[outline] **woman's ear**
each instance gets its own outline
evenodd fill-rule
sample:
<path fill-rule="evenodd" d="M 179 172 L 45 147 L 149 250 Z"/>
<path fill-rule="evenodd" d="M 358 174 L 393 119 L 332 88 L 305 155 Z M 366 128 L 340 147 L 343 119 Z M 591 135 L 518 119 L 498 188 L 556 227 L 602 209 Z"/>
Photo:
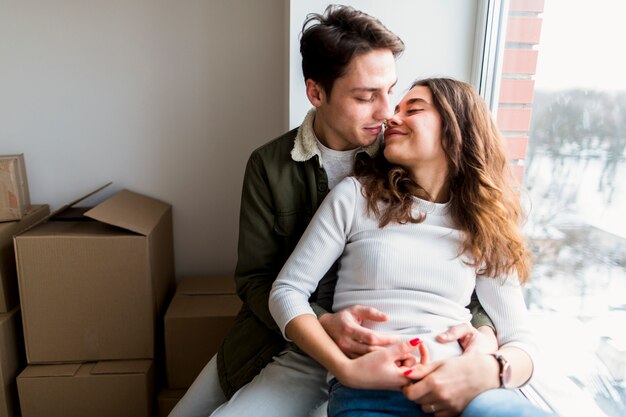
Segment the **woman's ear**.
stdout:
<path fill-rule="evenodd" d="M 325 94 L 323 88 L 316 82 L 311 79 L 307 79 L 305 83 L 306 89 L 306 93 L 307 97 L 311 103 L 315 107 L 319 107 L 324 101 Z"/>

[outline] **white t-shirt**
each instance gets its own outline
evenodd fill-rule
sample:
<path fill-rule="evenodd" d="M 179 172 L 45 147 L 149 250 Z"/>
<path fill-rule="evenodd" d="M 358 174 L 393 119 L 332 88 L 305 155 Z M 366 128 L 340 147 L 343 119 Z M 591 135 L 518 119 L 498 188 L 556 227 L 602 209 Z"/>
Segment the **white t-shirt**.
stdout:
<path fill-rule="evenodd" d="M 316 138 L 317 145 L 320 151 L 322 163 L 328 178 L 328 185 L 330 189 L 334 188 L 340 181 L 353 173 L 353 169 L 355 157 L 356 154 L 361 148 L 345 151 L 339 151 L 328 148 L 324 145 Z"/>

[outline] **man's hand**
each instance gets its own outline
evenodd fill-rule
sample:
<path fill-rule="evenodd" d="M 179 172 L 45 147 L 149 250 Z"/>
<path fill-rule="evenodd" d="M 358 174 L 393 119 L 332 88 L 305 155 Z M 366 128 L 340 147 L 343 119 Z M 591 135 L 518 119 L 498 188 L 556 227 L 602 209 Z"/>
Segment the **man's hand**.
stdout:
<path fill-rule="evenodd" d="M 494 353 L 498 348 L 498 344 L 493 330 L 488 326 L 482 326 L 478 329 L 476 329 L 468 323 L 463 323 L 449 328 L 446 332 L 439 334 L 435 339 L 441 343 L 447 343 L 457 341 L 464 350 L 463 354 L 482 353 Z"/>
<path fill-rule="evenodd" d="M 389 336 L 381 335 L 373 331 L 362 326 L 363 321 L 370 321 L 383 322 L 388 320 L 387 316 L 374 308 L 356 305 L 345 309 L 338 312 L 325 314 L 319 317 L 319 322 L 327 333 L 344 353 L 350 358 L 356 358 L 364 354 L 380 348 L 398 342 L 397 338 Z"/>
<path fill-rule="evenodd" d="M 416 365 L 408 376 L 418 382 L 404 386 L 403 393 L 408 399 L 422 405 L 423 412 L 434 413 L 436 417 L 451 417 L 460 415 L 465 408 L 476 396 L 485 391 L 499 386 L 498 374 L 499 370 L 497 362 L 492 356 L 484 354 L 464 354 L 464 355 L 424 365 Z"/>

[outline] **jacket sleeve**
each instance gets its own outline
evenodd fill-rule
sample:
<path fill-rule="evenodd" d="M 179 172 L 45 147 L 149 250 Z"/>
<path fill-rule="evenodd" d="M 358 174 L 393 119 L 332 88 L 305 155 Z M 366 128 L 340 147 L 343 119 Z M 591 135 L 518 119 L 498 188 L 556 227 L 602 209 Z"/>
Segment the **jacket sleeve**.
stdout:
<path fill-rule="evenodd" d="M 248 161 L 244 177 L 241 201 L 239 225 L 238 256 L 235 277 L 238 295 L 248 306 L 256 317 L 268 328 L 280 332 L 269 311 L 268 304 L 269 293 L 273 283 L 280 269 L 280 243 L 273 232 L 275 212 L 273 205 L 271 192 L 265 170 L 258 157 L 253 153 Z"/>
<path fill-rule="evenodd" d="M 472 315 L 471 323 L 474 328 L 478 328 L 482 326 L 488 326 L 492 328 L 495 333 L 496 329 L 492 321 L 484 309 L 479 300 L 476 294 L 476 291 L 473 291 L 470 303 L 468 307 Z"/>

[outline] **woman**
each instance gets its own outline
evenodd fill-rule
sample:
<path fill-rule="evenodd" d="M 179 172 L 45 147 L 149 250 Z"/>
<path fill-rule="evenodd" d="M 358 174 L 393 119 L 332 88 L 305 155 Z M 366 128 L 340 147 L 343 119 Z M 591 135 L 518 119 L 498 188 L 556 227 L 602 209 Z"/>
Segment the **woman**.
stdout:
<path fill-rule="evenodd" d="M 274 284 L 270 297 L 270 310 L 286 338 L 293 341 L 329 370 L 331 377 L 329 416 L 368 415 L 452 415 L 449 410 L 438 411 L 435 403 L 416 404 L 398 392 L 415 378 L 423 378 L 429 359 L 443 361 L 462 354 L 459 344 L 439 344 L 433 336 L 450 326 L 471 320 L 466 307 L 474 288 L 484 308 L 495 324 L 500 348 L 495 355 L 477 355 L 476 362 L 485 367 L 485 386 L 511 388 L 526 384 L 533 371 L 533 346 L 520 284 L 527 280 L 529 269 L 529 258 L 518 223 L 520 215 L 519 201 L 511 184 L 500 136 L 483 101 L 468 84 L 449 79 L 428 79 L 415 82 L 396 109 L 385 132 L 384 149 L 373 159 L 363 158 L 355 164 L 355 175 L 338 184 L 322 205 Z M 308 303 L 309 297 L 328 268 L 341 257 L 333 308 L 337 310 L 356 304 L 372 306 L 391 317 L 383 323 L 365 323 L 373 329 L 388 332 L 406 340 L 407 362 L 387 362 L 384 349 L 353 359 L 347 358 L 323 330 Z M 410 368 L 409 348 L 420 345 L 421 364 Z M 530 415 L 541 415 L 529 407 Z"/>

